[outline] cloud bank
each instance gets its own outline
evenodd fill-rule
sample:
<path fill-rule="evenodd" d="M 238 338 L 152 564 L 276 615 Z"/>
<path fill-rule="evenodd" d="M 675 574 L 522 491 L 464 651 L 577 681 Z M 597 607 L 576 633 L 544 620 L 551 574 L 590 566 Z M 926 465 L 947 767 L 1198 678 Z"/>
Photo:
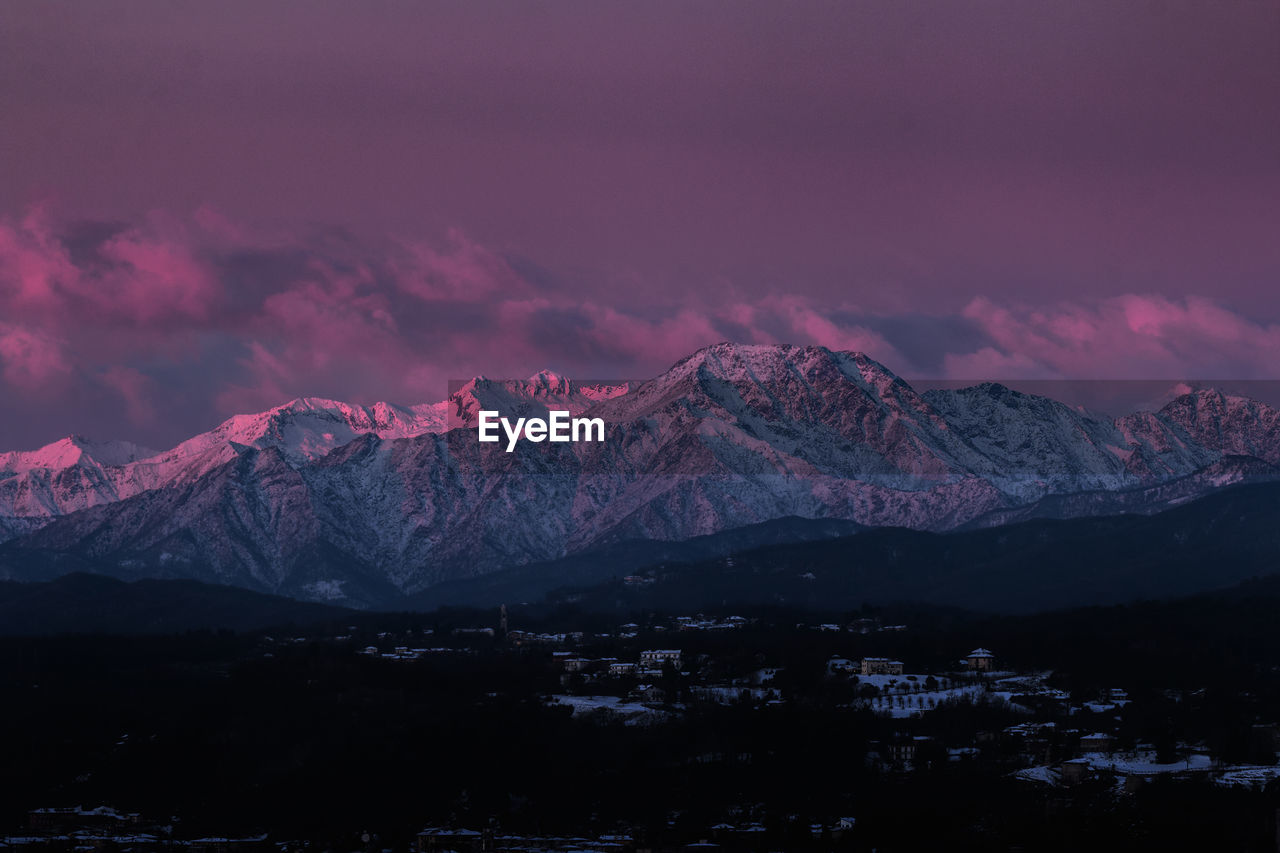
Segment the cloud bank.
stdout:
<path fill-rule="evenodd" d="M 476 375 L 522 376 L 544 367 L 585 378 L 647 377 L 700 346 L 722 340 L 808 343 L 867 352 L 903 376 L 958 379 L 1017 378 L 1275 378 L 1280 358 L 1280 326 L 1255 321 L 1207 297 L 1131 293 L 1101 299 L 1034 304 L 977 296 L 957 314 L 870 311 L 805 295 L 802 282 L 757 301 L 733 297 L 732 281 L 691 287 L 677 303 L 634 277 L 585 284 L 452 231 L 426 238 L 367 242 L 333 229 L 271 234 L 245 228 L 207 209 L 186 220 L 157 213 L 138 223 L 58 223 L 46 208 L 34 208 L 21 217 L 0 220 L 0 390 L 10 416 L 0 426 L 0 448 L 33 447 L 72 432 L 167 446 L 234 413 L 262 410 L 304 394 L 356 401 L 426 402 L 444 397 L 448 380 Z"/>

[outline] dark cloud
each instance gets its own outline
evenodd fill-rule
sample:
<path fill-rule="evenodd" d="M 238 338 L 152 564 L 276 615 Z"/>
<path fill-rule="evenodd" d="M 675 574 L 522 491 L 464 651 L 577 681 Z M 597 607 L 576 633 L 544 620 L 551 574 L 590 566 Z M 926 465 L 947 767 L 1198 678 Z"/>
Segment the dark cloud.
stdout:
<path fill-rule="evenodd" d="M 950 354 L 973 351 L 990 344 L 990 340 L 978 323 L 967 317 L 956 315 L 903 314 L 899 315 L 866 316 L 851 312 L 837 312 L 834 318 L 843 325 L 863 325 L 880 333 L 892 347 L 910 361 L 894 367 L 897 371 L 910 375 L 939 375 L 945 372 L 945 359 Z"/>

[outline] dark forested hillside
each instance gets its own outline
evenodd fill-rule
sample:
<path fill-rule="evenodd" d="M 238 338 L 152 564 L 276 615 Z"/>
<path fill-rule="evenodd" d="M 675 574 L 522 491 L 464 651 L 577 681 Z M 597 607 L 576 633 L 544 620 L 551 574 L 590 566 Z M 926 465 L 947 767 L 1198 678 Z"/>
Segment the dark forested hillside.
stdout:
<path fill-rule="evenodd" d="M 352 614 L 347 610 L 229 587 L 182 580 L 141 580 L 132 583 L 97 575 L 75 573 L 47 582 L 0 582 L 0 634 L 23 635 L 79 633 L 154 634 L 203 629 L 250 630 L 296 623 L 311 624 Z"/>
<path fill-rule="evenodd" d="M 690 563 L 666 563 L 643 572 L 652 583 L 616 582 L 593 588 L 560 589 L 555 595 L 600 608 L 689 607 L 770 602 L 819 608 L 837 608 L 896 601 L 926 602 L 983 611 L 1019 612 L 1180 596 L 1224 587 L 1280 570 L 1280 484 L 1239 486 L 1154 516 L 1120 516 L 1090 519 L 1028 521 L 999 528 L 943 534 L 897 529 L 879 529 L 833 540 L 765 547 L 723 558 Z"/>

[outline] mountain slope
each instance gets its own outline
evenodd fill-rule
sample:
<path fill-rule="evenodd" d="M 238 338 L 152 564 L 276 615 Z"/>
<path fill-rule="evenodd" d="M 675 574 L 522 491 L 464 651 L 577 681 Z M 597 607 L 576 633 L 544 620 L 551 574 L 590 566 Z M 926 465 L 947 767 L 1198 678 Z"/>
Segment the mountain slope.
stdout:
<path fill-rule="evenodd" d="M 632 611 L 772 604 L 814 607 L 825 611 L 854 609 L 866 603 L 914 602 L 993 612 L 1029 612 L 1075 606 L 1122 603 L 1145 598 L 1167 598 L 1230 587 L 1250 578 L 1280 574 L 1280 483 L 1237 486 L 1157 515 L 1058 520 L 1034 520 L 997 528 L 945 534 L 886 528 L 834 540 L 769 546 L 718 559 L 653 567 L 653 584 L 629 588 L 617 582 L 560 592 L 586 607 Z"/>
<path fill-rule="evenodd" d="M 0 635 L 103 634 L 167 634 L 202 629 L 249 630 L 303 625 L 350 618 L 352 611 L 256 593 L 245 590 L 186 581 L 145 580 L 129 583 L 99 575 L 71 574 L 50 582 L 26 583 L 0 582 Z"/>
<path fill-rule="evenodd" d="M 626 392 L 628 385 L 580 385 L 543 370 L 527 380 L 499 382 L 478 378 L 460 387 L 442 402 L 405 407 L 381 402 L 366 407 L 315 397 L 300 398 L 262 413 L 234 416 L 207 433 L 199 434 L 162 453 L 123 442 L 90 442 L 75 435 L 34 451 L 0 453 L 0 540 L 69 512 L 122 500 L 147 491 L 191 482 L 232 460 L 247 448 L 279 450 L 292 466 L 311 462 L 365 434 L 390 439 L 446 432 L 450 428 L 474 425 L 474 413 L 481 407 L 544 417 L 550 406 L 580 412 L 600 400 Z"/>
<path fill-rule="evenodd" d="M 1237 396 L 1226 395 L 1215 389 L 1203 389 L 1181 395 L 1163 408 L 1159 414 L 1164 421 L 1182 428 L 1191 440 L 1205 447 L 1212 447 L 1222 453 L 1253 456 L 1274 464 L 1280 461 L 1280 411 L 1257 401 Z"/>
<path fill-rule="evenodd" d="M 120 577 L 185 577 L 361 606 L 387 604 L 440 583 L 639 541 L 677 542 L 791 517 L 936 531 L 1003 524 L 1030 518 L 1156 512 L 1233 484 L 1276 479 L 1272 441 L 1280 415 L 1262 404 L 1205 391 L 1187 393 L 1157 413 L 1140 413 L 1111 421 L 994 384 L 921 394 L 868 356 L 810 347 L 717 345 L 696 352 L 653 380 L 633 385 L 582 385 L 545 372 L 521 381 L 472 380 L 439 405 L 358 407 L 306 398 L 256 416 L 237 417 L 164 453 L 116 466 L 75 464 L 41 480 L 33 469 L 0 482 L 0 496 L 20 476 L 64 486 L 53 508 L 84 506 L 65 515 L 0 519 L 15 538 L 0 549 L 0 577 L 50 577 L 77 561 Z M 479 408 L 495 408 L 515 418 L 562 408 L 606 421 L 605 442 L 519 444 L 515 450 L 477 442 L 473 425 Z M 94 486 L 69 487 L 76 476 Z"/>

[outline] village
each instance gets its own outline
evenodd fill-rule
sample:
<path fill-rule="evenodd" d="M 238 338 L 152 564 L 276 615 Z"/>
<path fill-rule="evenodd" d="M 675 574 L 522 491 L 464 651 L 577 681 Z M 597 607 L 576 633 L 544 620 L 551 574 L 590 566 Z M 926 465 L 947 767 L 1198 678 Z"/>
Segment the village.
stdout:
<path fill-rule="evenodd" d="M 590 616 L 537 620 L 525 627 L 502 608 L 488 624 L 481 614 L 451 613 L 394 625 L 349 625 L 244 638 L 242 659 L 219 668 L 254 673 L 265 685 L 297 672 L 313 690 L 319 673 L 332 673 L 338 703 L 358 683 L 386 685 L 370 695 L 404 696 L 480 725 L 535 726 L 547 732 L 547 754 L 565 756 L 558 778 L 573 779 L 573 764 L 587 759 L 578 743 L 608 744 L 620 757 L 595 756 L 596 774 L 641 757 L 652 765 L 622 778 L 616 798 L 556 820 L 541 817 L 515 782 L 486 780 L 511 801 L 478 799 L 465 760 L 464 741 L 440 740 L 424 721 L 419 744 L 438 744 L 455 757 L 436 787 L 449 796 L 422 799 L 398 816 L 399 830 L 386 825 L 386 818 L 352 819 L 342 836 L 315 849 L 382 853 L 436 853 L 440 851 L 613 851 L 863 849 L 879 845 L 916 788 L 939 783 L 1015 793 L 1037 808 L 1069 811 L 1073 802 L 1124 809 L 1169 783 L 1262 794 L 1280 777 L 1280 725 L 1264 713 L 1270 700 L 1243 685 L 1232 702 L 1201 686 L 1187 673 L 1171 687 L 1153 689 L 1149 679 L 1091 671 L 1087 655 L 1073 673 L 1038 665 L 1038 655 L 962 626 L 944 635 L 907 620 L 859 613 L 798 622 L 794 613 L 638 614 L 614 622 Z M 29 804 L 24 825 L 11 825 L 0 838 L 0 853 L 182 850 L 191 853 L 295 853 L 317 843 L 305 830 L 279 831 L 228 814 L 228 822 L 187 823 L 183 814 L 151 815 L 147 802 L 86 803 L 55 798 Z M 809 803 L 770 789 L 819 760 L 839 767 L 847 782 Z M 673 793 L 665 807 L 630 811 L 626 791 L 644 790 L 651 779 L 692 780 L 720 780 Z M 120 732 L 110 751 L 124 761 L 148 742 L 143 731 Z M 1248 725 L 1195 727 L 1206 708 L 1229 711 Z M 738 792 L 731 779 L 758 780 Z M 379 697 L 370 708 L 395 709 Z"/>
<path fill-rule="evenodd" d="M 951 667 L 935 671 L 912 671 L 906 662 L 885 656 L 829 657 L 822 668 L 827 688 L 844 689 L 847 699 L 836 707 L 909 723 L 958 704 L 988 705 L 1025 720 L 996 730 L 974 731 L 966 742 L 947 743 L 904 727 L 882 742 L 871 742 L 867 760 L 873 766 L 898 773 L 912 773 L 922 756 L 954 762 L 997 760 L 1017 779 L 1040 786 L 1069 786 L 1100 779 L 1124 792 L 1155 777 L 1204 778 L 1220 785 L 1260 786 L 1280 777 L 1280 723 L 1257 723 L 1250 730 L 1250 748 L 1260 760 L 1255 764 L 1223 760 L 1204 743 L 1178 742 L 1167 748 L 1125 738 L 1120 732 L 1123 713 L 1130 701 L 1127 691 L 1118 685 L 1079 698 L 1050 684 L 1052 672 L 1004 669 L 995 652 L 980 646 L 957 655 Z M 641 633 L 675 638 L 743 630 L 754 623 L 744 616 L 679 615 L 645 625 L 627 621 L 609 632 L 537 632 L 505 628 L 505 607 L 502 626 L 454 628 L 448 633 L 455 643 L 436 646 L 370 645 L 359 650 L 364 655 L 390 661 L 415 661 L 427 656 L 474 653 L 465 643 L 478 639 L 504 641 L 510 653 L 540 651 L 556 673 L 560 690 L 544 695 L 545 704 L 566 708 L 576 718 L 603 724 L 658 725 L 699 703 L 770 708 L 799 699 L 779 678 L 780 667 L 765 665 L 737 671 L 711 653 L 688 653 L 682 648 L 645 648 L 634 645 Z M 794 631 L 859 636 L 909 631 L 905 624 L 882 625 L 878 619 L 858 618 L 845 623 L 795 624 Z M 588 649 L 620 642 L 631 654 L 592 656 Z M 385 645 L 390 633 L 378 638 Z"/>
<path fill-rule="evenodd" d="M 948 666 L 920 670 L 895 657 L 830 655 L 823 663 L 821 693 L 840 711 L 872 714 L 889 726 L 883 737 L 867 741 L 864 759 L 867 769 L 901 779 L 945 763 L 954 768 L 994 768 L 1016 783 L 1044 791 L 1086 788 L 1127 796 L 1154 780 L 1198 780 L 1222 788 L 1240 787 L 1258 791 L 1280 777 L 1280 723 L 1259 721 L 1249 728 L 1247 748 L 1251 761 L 1232 760 L 1204 741 L 1155 742 L 1135 736 L 1128 721 L 1133 703 L 1124 686 L 1109 686 L 1079 694 L 1054 686 L 1052 671 L 1007 667 L 995 651 L 980 646 L 958 653 Z M 552 633 L 467 627 L 450 632 L 454 639 L 504 640 L 509 653 L 539 653 L 555 672 L 559 688 L 542 696 L 545 705 L 562 708 L 584 724 L 659 727 L 703 705 L 772 710 L 794 703 L 811 706 L 816 696 L 799 693 L 783 668 L 758 654 L 745 668 L 708 651 L 690 650 L 682 640 L 761 627 L 756 620 L 734 615 L 710 617 L 700 614 L 621 624 L 609 632 L 572 631 Z M 432 828 L 419 837 L 419 851 L 452 849 L 523 850 L 528 840 L 464 828 Z M 690 849 L 755 849 L 764 824 L 739 817 L 752 809 L 742 803 L 738 818 L 711 823 Z M 856 617 L 846 622 L 800 623 L 783 628 L 796 636 L 855 637 L 865 645 L 877 635 L 909 633 L 909 626 Z M 944 735 L 930 731 L 929 718 L 963 706 L 989 708 L 1015 723 Z M 369 646 L 362 653 L 398 662 L 428 655 L 474 653 L 456 644 L 427 648 Z M 813 839 L 833 842 L 856 835 L 857 816 L 855 812 L 805 827 Z M 627 835 L 611 834 L 593 841 L 564 839 L 565 846 L 535 849 L 633 849 Z M 751 756 L 710 753 L 695 757 L 700 762 L 751 761 Z M 1167 690 L 1164 698 L 1181 703 L 1204 691 Z M 641 638 L 668 637 L 667 647 L 646 647 Z"/>

